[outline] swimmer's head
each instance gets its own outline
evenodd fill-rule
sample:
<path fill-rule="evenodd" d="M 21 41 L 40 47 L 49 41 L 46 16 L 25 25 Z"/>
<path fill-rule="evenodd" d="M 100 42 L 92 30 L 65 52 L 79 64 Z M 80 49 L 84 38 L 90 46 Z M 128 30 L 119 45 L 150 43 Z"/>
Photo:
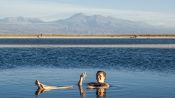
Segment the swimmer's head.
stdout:
<path fill-rule="evenodd" d="M 104 83 L 106 78 L 106 72 L 102 71 L 97 71 L 96 76 L 96 78 L 97 82 L 102 83 Z"/>

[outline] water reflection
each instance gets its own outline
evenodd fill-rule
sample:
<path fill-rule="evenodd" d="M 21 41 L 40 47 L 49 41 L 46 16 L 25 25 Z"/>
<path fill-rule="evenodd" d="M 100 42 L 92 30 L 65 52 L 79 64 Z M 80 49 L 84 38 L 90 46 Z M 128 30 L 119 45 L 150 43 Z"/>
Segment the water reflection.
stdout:
<path fill-rule="evenodd" d="M 97 98 L 105 98 L 106 94 L 106 89 L 102 88 L 98 88 L 96 91 Z"/>
<path fill-rule="evenodd" d="M 47 90 L 41 89 L 37 89 L 35 92 L 36 97 L 37 96 L 43 93 L 49 91 Z"/>
<path fill-rule="evenodd" d="M 79 92 L 80 94 L 83 98 L 86 97 L 86 93 L 82 85 L 80 85 L 79 88 Z"/>
<path fill-rule="evenodd" d="M 96 94 L 97 98 L 105 98 L 106 96 L 106 89 L 104 88 L 97 88 L 96 90 Z M 83 87 L 84 86 L 79 86 L 79 92 L 82 97 L 83 98 L 87 97 L 86 96 L 86 93 Z"/>
<path fill-rule="evenodd" d="M 97 98 L 105 98 L 106 96 L 106 89 L 102 88 L 98 88 L 97 90 L 96 88 L 96 94 Z M 86 93 L 83 87 L 84 86 L 78 86 L 79 88 L 79 92 L 82 98 L 85 98 L 86 97 Z M 50 91 L 51 90 L 47 90 L 38 88 L 35 92 L 35 95 L 38 96 L 43 93 L 48 92 L 46 91 Z"/>

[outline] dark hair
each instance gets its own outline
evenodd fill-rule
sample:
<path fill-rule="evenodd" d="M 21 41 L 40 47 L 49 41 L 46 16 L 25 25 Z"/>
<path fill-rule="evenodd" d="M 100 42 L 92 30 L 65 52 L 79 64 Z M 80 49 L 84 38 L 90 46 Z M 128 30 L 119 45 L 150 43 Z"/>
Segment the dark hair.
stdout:
<path fill-rule="evenodd" d="M 104 71 L 97 71 L 96 76 L 101 73 L 103 74 L 106 79 L 106 72 Z"/>

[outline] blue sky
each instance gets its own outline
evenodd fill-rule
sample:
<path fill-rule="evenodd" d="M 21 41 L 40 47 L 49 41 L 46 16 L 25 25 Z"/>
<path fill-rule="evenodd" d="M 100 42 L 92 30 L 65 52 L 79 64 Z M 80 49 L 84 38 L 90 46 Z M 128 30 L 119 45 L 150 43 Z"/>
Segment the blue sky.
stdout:
<path fill-rule="evenodd" d="M 0 16 L 1 18 L 6 17 L 15 17 L 19 16 L 30 17 L 35 17 L 40 18 L 47 21 L 59 19 L 69 17 L 74 14 L 77 13 L 84 13 L 88 15 L 91 15 L 98 14 L 106 16 L 110 16 L 118 18 L 126 19 L 134 21 L 140 21 L 148 23 L 154 25 L 158 25 L 170 27 L 175 27 L 175 0 L 0 0 Z"/>

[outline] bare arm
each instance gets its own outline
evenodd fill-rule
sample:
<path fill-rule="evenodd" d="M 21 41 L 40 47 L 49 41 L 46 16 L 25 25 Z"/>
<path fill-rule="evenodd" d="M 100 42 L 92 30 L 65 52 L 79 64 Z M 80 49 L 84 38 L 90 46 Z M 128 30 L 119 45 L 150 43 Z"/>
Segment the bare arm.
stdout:
<path fill-rule="evenodd" d="M 79 91 L 81 96 L 84 97 L 86 96 L 86 93 L 83 88 L 83 81 L 85 77 L 85 75 L 86 74 L 82 73 L 80 75 L 80 80 L 78 82 Z"/>
<path fill-rule="evenodd" d="M 82 72 L 80 75 L 80 80 L 78 82 L 78 86 L 82 86 L 83 84 L 83 80 L 84 76 Z"/>

